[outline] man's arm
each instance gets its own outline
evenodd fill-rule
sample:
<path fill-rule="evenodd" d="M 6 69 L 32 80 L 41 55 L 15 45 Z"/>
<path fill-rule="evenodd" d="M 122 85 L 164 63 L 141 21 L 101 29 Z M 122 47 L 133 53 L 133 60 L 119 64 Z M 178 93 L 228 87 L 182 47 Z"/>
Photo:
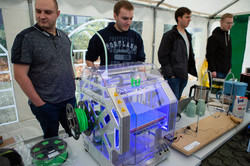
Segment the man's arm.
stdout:
<path fill-rule="evenodd" d="M 216 77 L 217 73 L 216 75 L 216 65 L 215 63 L 216 59 L 215 55 L 216 56 L 217 45 L 218 45 L 214 37 L 212 36 L 210 36 L 207 41 L 206 56 L 208 63 L 208 71 L 209 69 L 212 73 L 212 77 Z"/>
<path fill-rule="evenodd" d="M 40 97 L 34 88 L 34 87 L 29 77 L 28 78 L 28 73 L 30 66 L 31 65 L 15 64 L 14 65 L 14 77 L 16 81 L 17 81 L 19 85 L 27 96 L 32 102 L 33 104 L 37 106 L 41 106 L 45 104 L 45 103 Z"/>
<path fill-rule="evenodd" d="M 162 72 L 164 75 L 165 76 L 174 78 L 174 75 L 172 71 L 171 64 L 171 59 L 170 55 L 172 48 L 173 42 L 170 33 L 165 33 L 162 38 L 158 51 L 158 60 L 161 65 Z"/>
<path fill-rule="evenodd" d="M 95 67 L 94 62 L 94 61 L 98 60 L 98 58 L 101 54 L 102 49 L 103 51 L 103 46 L 100 39 L 99 38 L 96 34 L 90 39 L 89 43 L 85 58 L 85 61 L 88 67 Z"/>
<path fill-rule="evenodd" d="M 85 61 L 88 67 L 95 67 L 94 62 L 87 60 Z"/>
<path fill-rule="evenodd" d="M 145 62 L 146 56 L 144 50 L 144 46 L 143 41 L 140 35 L 138 34 L 137 42 L 138 42 L 137 48 L 138 50 L 137 49 L 136 61 Z"/>

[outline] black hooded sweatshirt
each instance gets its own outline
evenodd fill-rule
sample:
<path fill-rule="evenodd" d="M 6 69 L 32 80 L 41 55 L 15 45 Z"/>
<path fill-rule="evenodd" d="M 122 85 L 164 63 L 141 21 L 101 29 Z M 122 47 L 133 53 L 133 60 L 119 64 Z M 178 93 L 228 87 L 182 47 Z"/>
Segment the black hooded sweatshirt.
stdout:
<path fill-rule="evenodd" d="M 116 30 L 114 26 L 115 24 L 114 22 L 110 22 L 108 26 L 105 28 L 97 32 L 102 36 L 102 37 L 105 43 L 107 50 L 108 60 L 108 64 L 116 64 L 130 62 L 138 62 L 136 61 L 144 62 L 145 60 L 145 55 L 144 50 L 143 41 L 139 33 L 138 33 L 133 30 L 129 29 L 128 31 L 120 32 Z M 97 60 L 100 55 L 100 61 L 101 59 L 100 65 L 105 65 L 105 57 L 103 45 L 100 39 L 96 33 L 91 39 L 89 43 L 88 50 L 86 54 L 86 60 L 92 61 L 92 62 Z"/>
<path fill-rule="evenodd" d="M 231 42 L 231 38 L 227 31 L 223 31 L 220 27 L 217 27 L 212 33 L 212 35 L 208 38 L 206 52 L 206 56 L 208 63 L 208 70 L 212 72 L 214 71 L 222 73 L 228 73 L 232 66 L 231 63 L 232 47 Z"/>
<path fill-rule="evenodd" d="M 187 35 L 189 42 L 190 46 L 189 47 L 189 56 L 187 59 L 187 50 L 185 42 L 183 38 L 177 29 L 177 25 L 175 25 L 171 30 L 163 34 L 160 46 L 159 45 L 158 55 L 158 59 L 161 66 L 162 73 L 164 77 L 170 78 L 173 76 L 177 77 L 175 78 L 188 79 L 188 73 L 196 77 L 197 77 L 197 73 L 195 65 L 195 57 L 192 46 L 192 38 L 190 33 L 186 30 L 185 31 Z"/>

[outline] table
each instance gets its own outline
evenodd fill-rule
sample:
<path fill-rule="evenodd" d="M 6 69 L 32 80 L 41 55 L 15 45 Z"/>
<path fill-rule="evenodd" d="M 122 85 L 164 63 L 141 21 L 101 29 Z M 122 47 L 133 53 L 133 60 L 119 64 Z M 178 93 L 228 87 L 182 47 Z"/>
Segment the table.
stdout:
<path fill-rule="evenodd" d="M 197 166 L 201 164 L 201 161 L 211 154 L 214 151 L 227 141 L 243 128 L 250 123 L 250 113 L 246 113 L 244 117 L 244 121 L 240 124 L 228 132 L 217 139 L 198 151 L 193 154 L 189 156 L 187 156 L 176 150 L 170 147 L 170 156 L 165 160 L 158 164 L 158 166 L 162 166 L 169 165 L 171 166 L 176 165 L 182 165 L 185 163 L 186 166 Z M 80 137 L 78 141 L 73 139 L 75 138 L 72 137 L 63 139 L 67 142 L 68 148 L 68 153 L 69 155 L 67 161 L 63 164 L 61 165 L 66 166 L 97 166 L 99 165 L 91 155 L 87 152 L 84 149 L 82 137 Z M 175 127 L 176 129 L 177 130 L 197 121 L 197 116 L 192 118 L 188 117 L 183 113 L 182 114 L 182 118 L 177 122 Z M 30 166 L 31 164 L 31 157 L 28 155 L 29 153 L 28 149 L 25 149 L 24 146 L 20 147 L 22 156 L 25 161 L 25 165 Z M 202 119 L 208 116 L 210 116 L 210 112 L 206 111 L 205 116 L 200 117 L 200 119 Z M 215 109 L 210 109 L 212 114 L 215 113 Z M 27 154 L 26 158 L 22 155 Z"/>
<path fill-rule="evenodd" d="M 193 166 L 200 165 L 202 160 L 206 158 L 208 156 L 214 151 L 227 141 L 243 128 L 250 123 L 250 113 L 246 113 L 244 117 L 244 121 L 236 127 L 231 130 L 214 141 L 198 151 L 190 156 L 189 157 L 172 148 L 170 148 L 170 156 L 165 160 L 158 164 L 159 166 L 172 165 L 183 165 L 183 163 L 188 166 Z M 73 149 L 77 154 L 74 161 L 72 161 L 70 165 L 75 166 L 85 165 L 98 166 L 98 164 L 90 154 L 84 150 L 82 137 L 81 136 L 79 140 L 74 140 L 73 138 L 69 138 L 67 141 L 69 146 L 69 148 Z M 184 114 L 182 114 L 182 118 L 177 122 L 175 127 L 176 129 L 177 130 L 197 121 L 197 116 L 192 118 L 188 117 Z M 205 116 L 199 118 L 201 119 L 206 118 L 204 117 L 210 116 L 210 112 L 206 111 Z M 215 113 L 215 108 L 214 110 L 211 106 L 210 110 L 212 114 Z"/>
<path fill-rule="evenodd" d="M 74 160 L 70 161 L 70 165 L 73 166 L 99 166 L 99 164 L 95 160 L 89 153 L 84 150 L 82 137 L 79 138 L 79 140 L 75 140 L 71 137 L 66 140 L 71 152 L 73 150 L 74 155 L 70 157 L 74 159 Z M 194 156 L 190 156 L 188 157 L 171 148 L 170 153 L 170 157 L 158 164 L 158 166 L 175 165 L 181 165 L 184 163 L 187 165 L 193 166 L 200 165 L 201 161 L 195 157 Z M 64 164 L 64 166 L 69 165 L 69 162 L 68 162 Z"/>
<path fill-rule="evenodd" d="M 218 148 L 226 142 L 236 134 L 247 125 L 250 123 L 250 113 L 245 113 L 244 119 L 243 122 L 228 132 L 215 140 L 208 145 L 198 151 L 191 156 L 193 156 L 201 160 L 205 159 L 208 156 Z"/>

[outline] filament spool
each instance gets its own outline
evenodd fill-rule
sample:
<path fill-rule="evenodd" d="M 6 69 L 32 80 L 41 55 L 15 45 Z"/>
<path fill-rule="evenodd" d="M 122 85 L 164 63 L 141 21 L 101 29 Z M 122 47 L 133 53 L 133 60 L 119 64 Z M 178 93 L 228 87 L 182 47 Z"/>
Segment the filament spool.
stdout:
<path fill-rule="evenodd" d="M 79 108 L 84 110 L 86 117 L 87 117 L 88 127 L 84 132 L 85 135 L 90 136 L 92 132 L 92 131 L 94 128 L 94 122 L 93 122 L 91 117 L 93 117 L 94 113 L 94 112 L 91 106 L 89 106 L 89 110 L 85 102 L 81 101 L 79 101 L 78 106 Z"/>
<path fill-rule="evenodd" d="M 88 129 L 88 121 L 87 117 L 83 108 L 72 108 L 74 107 L 70 104 L 68 104 L 66 108 L 67 117 L 67 121 L 72 134 L 74 138 L 74 139 L 78 140 L 80 135 L 80 134 Z"/>
<path fill-rule="evenodd" d="M 49 138 L 38 143 L 31 148 L 30 153 L 33 159 L 31 163 L 37 166 L 49 166 L 51 165 L 56 166 L 60 165 L 66 161 L 68 156 L 67 147 L 67 143 L 61 139 L 57 138 Z"/>

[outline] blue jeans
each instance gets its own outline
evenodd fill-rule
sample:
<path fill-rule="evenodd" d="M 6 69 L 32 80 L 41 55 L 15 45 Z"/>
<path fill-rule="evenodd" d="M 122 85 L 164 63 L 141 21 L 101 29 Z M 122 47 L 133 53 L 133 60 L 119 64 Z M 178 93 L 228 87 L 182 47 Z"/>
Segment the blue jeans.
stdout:
<path fill-rule="evenodd" d="M 184 89 L 187 84 L 187 80 L 186 79 L 174 78 L 169 78 L 165 77 L 165 80 L 167 80 L 169 85 L 171 88 L 173 92 L 178 100 L 179 101 L 182 95 L 182 93 Z"/>
<path fill-rule="evenodd" d="M 228 73 L 222 73 L 216 72 L 216 78 L 224 78 L 222 79 L 226 78 L 226 77 Z"/>
<path fill-rule="evenodd" d="M 70 136 L 72 136 L 70 129 L 67 122 L 66 111 L 66 105 L 69 103 L 73 105 L 74 108 L 76 101 L 75 97 L 66 101 L 54 104 L 46 102 L 45 104 L 39 107 L 36 106 L 32 103 L 30 103 L 30 107 L 33 114 L 35 115 L 41 126 L 44 134 L 44 139 L 52 137 L 58 136 L 59 125 L 59 121 L 60 122 L 62 126 L 69 135 Z"/>

